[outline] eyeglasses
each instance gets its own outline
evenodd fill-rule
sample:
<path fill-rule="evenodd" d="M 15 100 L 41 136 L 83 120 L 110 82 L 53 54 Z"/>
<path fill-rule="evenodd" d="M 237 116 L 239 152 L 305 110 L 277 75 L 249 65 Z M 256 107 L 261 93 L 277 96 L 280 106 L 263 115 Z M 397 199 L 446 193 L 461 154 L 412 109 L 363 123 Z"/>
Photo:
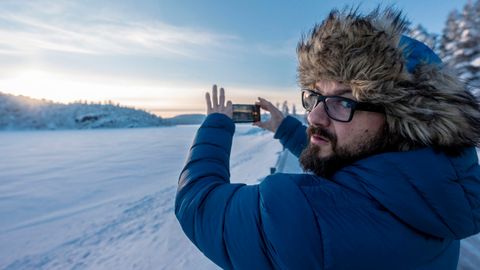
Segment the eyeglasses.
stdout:
<path fill-rule="evenodd" d="M 358 102 L 354 100 L 344 97 L 340 96 L 324 96 L 309 89 L 302 89 L 302 103 L 303 107 L 308 111 L 306 112 L 311 112 L 320 102 L 324 102 L 324 108 L 326 113 L 328 117 L 336 121 L 343 122 L 349 122 L 352 120 L 355 110 L 367 111 L 384 113 L 384 108 L 378 105 L 362 102 Z"/>

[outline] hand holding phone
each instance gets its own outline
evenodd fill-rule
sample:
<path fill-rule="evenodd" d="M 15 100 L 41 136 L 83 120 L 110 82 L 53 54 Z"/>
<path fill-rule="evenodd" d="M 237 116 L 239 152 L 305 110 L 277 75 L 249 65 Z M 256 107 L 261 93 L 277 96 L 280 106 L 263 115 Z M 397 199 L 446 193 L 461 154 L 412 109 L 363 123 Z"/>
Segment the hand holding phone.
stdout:
<path fill-rule="evenodd" d="M 218 97 L 218 92 L 217 85 L 213 85 L 212 90 L 212 96 L 207 92 L 205 96 L 207 105 L 207 114 L 217 113 L 221 113 L 226 115 L 232 119 L 235 123 L 253 123 L 261 121 L 260 112 L 261 104 L 233 104 L 229 101 L 225 103 L 225 90 L 222 88 L 220 88 L 220 94 Z"/>
<path fill-rule="evenodd" d="M 263 110 L 270 112 L 270 118 L 263 122 L 259 121 L 260 122 L 254 122 L 254 125 L 272 132 L 275 133 L 278 128 L 285 117 L 281 111 L 272 104 L 272 103 L 265 99 L 258 97 L 259 101 L 255 104 L 260 106 Z"/>

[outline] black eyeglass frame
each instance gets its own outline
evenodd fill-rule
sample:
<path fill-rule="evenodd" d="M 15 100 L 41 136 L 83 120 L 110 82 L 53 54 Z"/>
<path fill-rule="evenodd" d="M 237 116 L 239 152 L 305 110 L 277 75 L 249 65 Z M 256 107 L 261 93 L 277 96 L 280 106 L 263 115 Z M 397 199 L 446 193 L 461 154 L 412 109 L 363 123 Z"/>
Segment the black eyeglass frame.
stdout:
<path fill-rule="evenodd" d="M 324 102 L 324 109 L 329 118 L 336 121 L 343 122 L 349 122 L 351 121 L 356 110 L 383 113 L 385 113 L 384 107 L 375 104 L 364 102 L 358 102 L 352 99 L 341 96 L 336 96 L 334 95 L 330 96 L 326 96 L 322 95 L 317 92 L 310 89 L 301 89 L 301 95 L 302 105 L 308 113 L 316 107 L 317 107 L 320 102 Z M 328 110 L 327 104 L 325 101 L 329 98 L 335 98 L 349 102 L 351 105 L 351 111 L 348 120 L 341 120 L 331 116 Z M 316 101 L 314 106 L 310 109 L 307 108 L 304 99 L 304 93 L 306 92 L 310 94 L 316 96 Z"/>

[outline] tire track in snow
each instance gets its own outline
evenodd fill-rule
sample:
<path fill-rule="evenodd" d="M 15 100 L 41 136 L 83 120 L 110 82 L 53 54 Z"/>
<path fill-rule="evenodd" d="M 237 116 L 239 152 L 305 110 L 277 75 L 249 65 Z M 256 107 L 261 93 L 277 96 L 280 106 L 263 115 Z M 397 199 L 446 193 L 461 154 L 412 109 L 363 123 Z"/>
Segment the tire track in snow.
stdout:
<path fill-rule="evenodd" d="M 46 252 L 24 257 L 8 265 L 5 269 L 75 269 L 96 268 L 95 265 L 103 269 L 109 268 L 107 265 L 114 267 L 123 265 L 122 269 L 136 269 L 143 264 L 129 261 L 123 261 L 122 256 L 110 256 L 117 253 L 107 251 L 120 247 L 127 247 L 117 251 L 122 252 L 128 251 L 128 247 L 134 247 L 136 242 L 148 241 L 152 246 L 161 246 L 160 239 L 152 236 L 157 234 L 172 217 L 176 187 L 172 186 L 161 191 L 151 195 L 146 196 L 139 200 L 132 203 L 122 204 L 118 204 L 118 208 L 124 209 L 121 214 L 109 222 L 101 225 L 92 224 L 92 229 L 83 232 L 81 236 L 69 240 Z M 132 242 L 130 245 L 124 243 Z M 151 269 L 159 267 L 152 266 Z"/>

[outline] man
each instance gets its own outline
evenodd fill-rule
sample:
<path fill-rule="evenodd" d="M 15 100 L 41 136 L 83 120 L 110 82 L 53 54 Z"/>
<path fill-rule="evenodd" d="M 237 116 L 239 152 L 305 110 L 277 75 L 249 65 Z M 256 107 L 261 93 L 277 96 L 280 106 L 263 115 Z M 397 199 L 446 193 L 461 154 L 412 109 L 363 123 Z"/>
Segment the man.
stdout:
<path fill-rule="evenodd" d="M 271 112 L 271 119 L 255 125 L 271 130 L 284 146 L 299 157 L 306 174 L 276 174 L 269 176 L 258 185 L 229 184 L 229 156 L 234 128 L 231 102 L 225 103 L 225 91 L 220 88 L 220 98 L 214 85 L 211 99 L 207 93 L 208 116 L 198 131 L 185 166 L 180 176 L 175 208 L 176 215 L 185 233 L 204 254 L 222 268 L 233 269 L 456 269 L 459 253 L 459 240 L 480 232 L 480 169 L 475 149 L 480 140 L 480 109 L 477 101 L 455 77 L 449 73 L 435 54 L 423 44 L 403 35 L 406 23 L 400 12 L 390 9 L 381 11 L 377 9 L 366 16 L 350 11 L 334 11 L 304 39 L 300 42 L 297 50 L 299 63 L 298 76 L 302 91 L 302 103 L 308 113 L 308 130 L 292 117 L 285 117 L 266 100 L 260 98 L 261 107 Z"/>

